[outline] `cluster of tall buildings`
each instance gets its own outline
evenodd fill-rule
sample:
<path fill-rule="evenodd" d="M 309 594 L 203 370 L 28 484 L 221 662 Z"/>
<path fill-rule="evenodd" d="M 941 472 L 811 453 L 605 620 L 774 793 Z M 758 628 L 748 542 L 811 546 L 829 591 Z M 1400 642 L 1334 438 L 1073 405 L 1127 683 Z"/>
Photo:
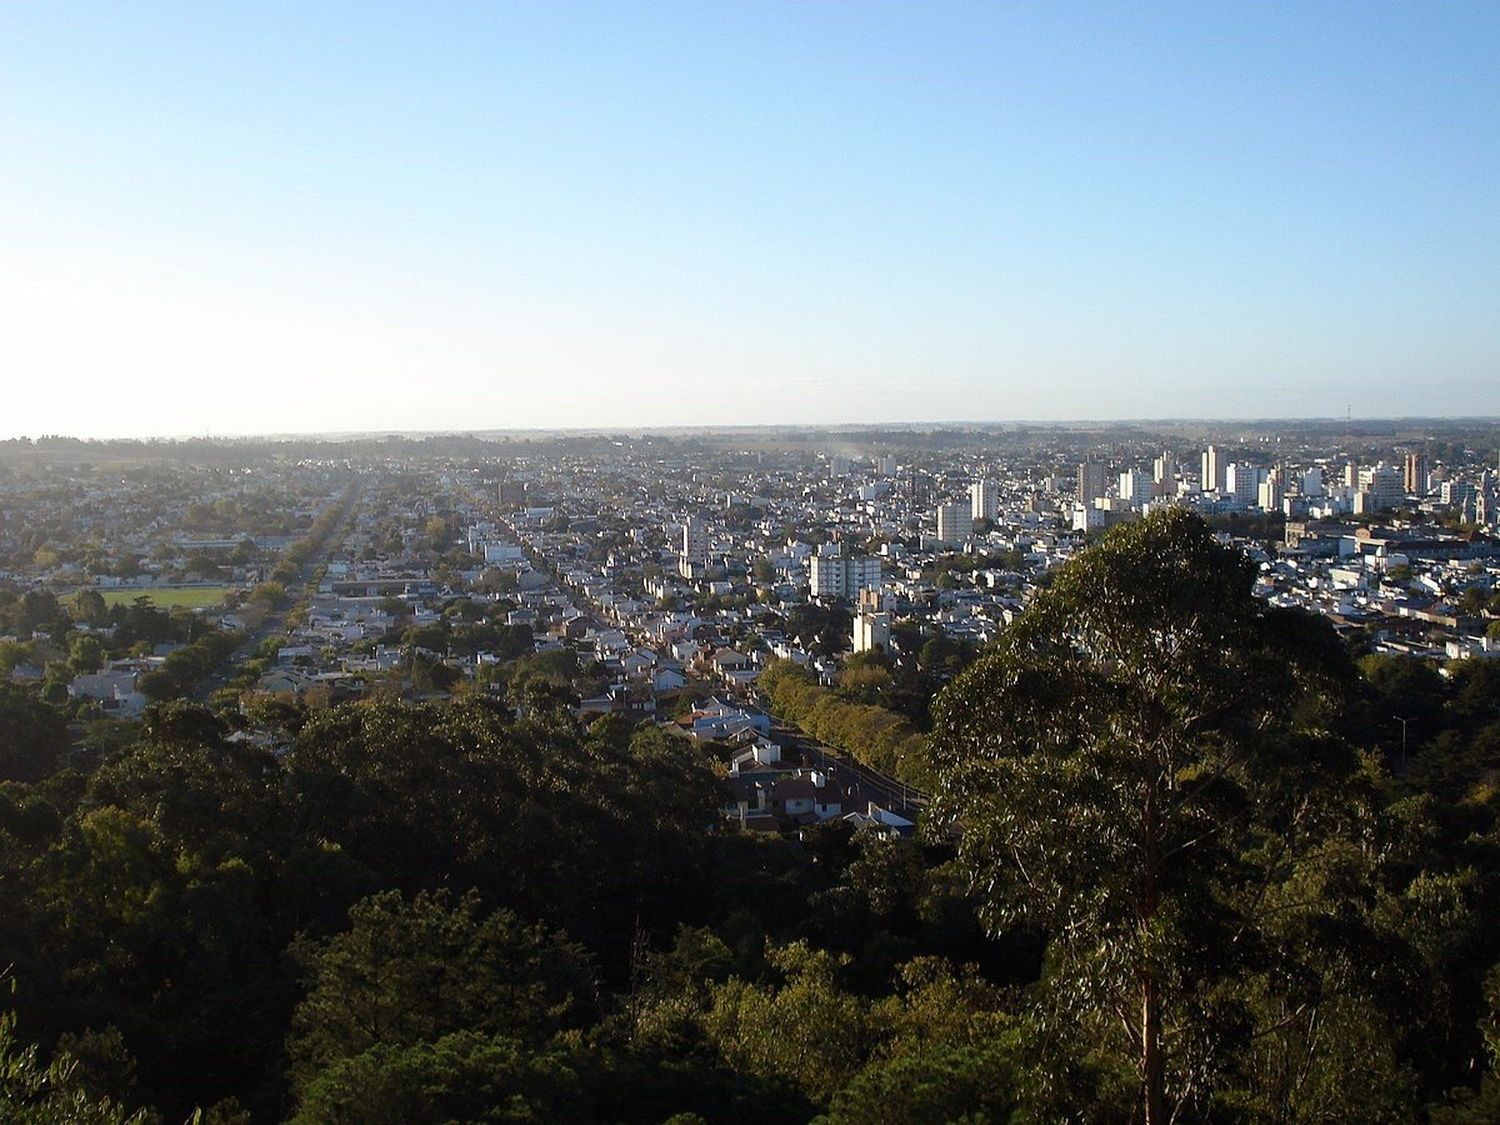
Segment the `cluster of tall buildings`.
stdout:
<path fill-rule="evenodd" d="M 975 523 L 995 521 L 999 513 L 1000 487 L 996 481 L 982 478 L 973 481 L 969 489 L 969 503 L 957 501 L 937 505 L 935 512 L 934 540 L 937 545 L 955 547 L 963 545 L 972 537 Z"/>
<path fill-rule="evenodd" d="M 1400 466 L 1381 462 L 1363 467 L 1350 462 L 1329 482 L 1318 464 L 1294 474 L 1286 465 L 1267 466 L 1230 458 L 1217 446 L 1208 446 L 1200 456 L 1196 481 L 1167 449 L 1154 460 L 1150 474 L 1133 465 L 1120 472 L 1113 488 L 1108 464 L 1099 458 L 1088 458 L 1078 465 L 1074 524 L 1075 530 L 1094 530 L 1146 508 L 1150 503 L 1169 499 L 1214 512 L 1258 509 L 1292 515 L 1369 515 L 1397 508 L 1409 500 L 1418 501 L 1434 492 L 1438 482 L 1422 452 L 1409 452 Z"/>

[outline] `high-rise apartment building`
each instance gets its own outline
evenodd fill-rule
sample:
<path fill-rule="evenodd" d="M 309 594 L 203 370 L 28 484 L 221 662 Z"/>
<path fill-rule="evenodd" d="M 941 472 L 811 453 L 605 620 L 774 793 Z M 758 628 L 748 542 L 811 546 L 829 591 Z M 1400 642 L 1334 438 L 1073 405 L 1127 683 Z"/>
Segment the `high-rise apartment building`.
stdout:
<path fill-rule="evenodd" d="M 844 596 L 852 600 L 856 599 L 862 590 L 879 589 L 882 584 L 882 569 L 881 560 L 874 556 L 853 556 L 846 559 L 844 588 L 845 592 Z"/>
<path fill-rule="evenodd" d="M 1407 495 L 1420 497 L 1425 495 L 1427 490 L 1428 466 L 1426 456 L 1418 452 L 1408 452 L 1405 458 L 1404 467 L 1404 490 Z"/>
<path fill-rule="evenodd" d="M 994 480 L 979 479 L 970 486 L 971 516 L 973 520 L 995 520 L 998 513 L 999 488 Z"/>
<path fill-rule="evenodd" d="M 936 537 L 940 542 L 951 545 L 959 545 L 968 540 L 972 531 L 972 519 L 970 505 L 951 503 L 938 506 L 937 510 L 936 527 Z"/>
<path fill-rule="evenodd" d="M 1107 469 L 1105 463 L 1091 459 L 1081 462 L 1078 471 L 1078 501 L 1085 505 L 1091 505 L 1094 500 L 1105 496 L 1107 492 Z"/>
<path fill-rule="evenodd" d="M 686 576 L 692 576 L 696 569 L 706 566 L 709 552 L 709 542 L 708 531 L 704 522 L 695 517 L 689 517 L 683 524 L 679 557 L 680 571 Z"/>
<path fill-rule="evenodd" d="M 890 617 L 889 613 L 861 611 L 855 617 L 853 623 L 853 651 L 857 653 L 879 649 L 884 650 L 889 649 L 890 639 Z"/>
<path fill-rule="evenodd" d="M 1471 501 L 1476 491 L 1476 487 L 1473 482 L 1461 480 L 1444 480 L 1439 487 L 1439 496 L 1441 504 L 1460 507 Z"/>
<path fill-rule="evenodd" d="M 1205 491 L 1224 491 L 1226 487 L 1227 467 L 1220 452 L 1213 446 L 1209 446 L 1202 455 L 1201 472 L 1201 488 Z"/>
<path fill-rule="evenodd" d="M 1154 483 L 1159 484 L 1172 481 L 1176 474 L 1177 466 L 1174 454 L 1169 450 L 1165 450 L 1154 460 L 1152 474 Z"/>
<path fill-rule="evenodd" d="M 1224 461 L 1224 455 L 1210 445 L 1203 453 L 1203 475 L 1202 485 L 1204 492 L 1223 492 L 1229 477 L 1229 462 Z"/>
<path fill-rule="evenodd" d="M 1395 507 L 1400 504 L 1404 496 L 1402 475 L 1395 466 L 1382 462 L 1373 467 L 1359 470 L 1358 477 L 1358 491 L 1369 493 L 1371 498 L 1368 503 L 1370 510 L 1379 511 Z"/>
<path fill-rule="evenodd" d="M 1226 468 L 1225 481 L 1222 491 L 1233 495 L 1248 507 L 1256 504 L 1260 485 L 1268 479 L 1268 471 L 1263 467 L 1237 463 L 1231 463 Z"/>
<path fill-rule="evenodd" d="M 816 597 L 835 597 L 856 600 L 861 590 L 880 588 L 882 577 L 880 558 L 872 556 L 838 556 L 816 555 L 810 559 L 809 574 L 811 594 Z"/>
<path fill-rule="evenodd" d="M 1119 497 L 1134 507 L 1141 508 L 1153 498 L 1153 482 L 1141 469 L 1133 468 L 1121 474 L 1119 480 Z"/>

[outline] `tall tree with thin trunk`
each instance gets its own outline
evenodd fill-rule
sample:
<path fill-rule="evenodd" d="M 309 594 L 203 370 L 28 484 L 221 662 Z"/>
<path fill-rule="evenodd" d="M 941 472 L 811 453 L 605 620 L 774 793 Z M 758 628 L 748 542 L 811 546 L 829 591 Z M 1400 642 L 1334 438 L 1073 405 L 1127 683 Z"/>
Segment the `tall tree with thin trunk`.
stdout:
<path fill-rule="evenodd" d="M 1177 509 L 1117 529 L 1062 568 L 1017 623 L 938 698 L 930 747 L 939 779 L 933 823 L 959 830 L 960 854 L 993 931 L 1019 926 L 1041 929 L 1049 940 L 1044 992 L 1055 1020 L 1132 1059 L 1139 1073 L 1142 1118 L 1158 1125 L 1203 1102 L 1215 1086 L 1223 1038 L 1246 1035 L 1242 1013 L 1219 986 L 1254 946 L 1255 868 L 1242 860 L 1257 832 L 1288 832 L 1307 796 L 1349 764 L 1324 730 L 1349 669 L 1330 630 L 1314 619 L 1275 610 L 1253 596 L 1254 565 L 1241 553 L 1220 545 L 1200 519 Z"/>

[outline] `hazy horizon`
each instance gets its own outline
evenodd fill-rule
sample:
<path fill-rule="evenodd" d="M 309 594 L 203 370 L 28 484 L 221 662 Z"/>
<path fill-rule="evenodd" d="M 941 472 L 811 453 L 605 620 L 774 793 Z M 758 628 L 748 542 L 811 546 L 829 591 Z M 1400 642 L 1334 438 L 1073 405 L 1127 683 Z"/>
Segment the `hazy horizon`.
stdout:
<path fill-rule="evenodd" d="M 570 436 L 690 435 L 741 432 L 759 434 L 787 431 L 840 434 L 852 431 L 929 432 L 1020 429 L 1056 429 L 1061 432 L 1122 428 L 1256 428 L 1282 425 L 1336 428 L 1345 425 L 1360 433 L 1379 432 L 1377 427 L 1416 427 L 1429 425 L 1442 429 L 1468 425 L 1493 425 L 1500 417 L 1484 415 L 1419 415 L 1372 417 L 1275 415 L 1256 417 L 1206 417 L 927 420 L 922 419 L 882 422 L 798 422 L 486 427 L 414 429 L 378 428 L 359 430 L 300 430 L 147 434 L 135 435 L 109 434 L 93 436 L 75 433 L 0 434 L 0 441 L 51 440 L 93 442 L 134 441 L 171 443 L 201 441 L 237 442 L 315 440 L 339 441 L 378 438 L 420 439 L 449 437 L 502 438 L 515 435 Z"/>
<path fill-rule="evenodd" d="M 1465 417 L 1500 415 L 1500 85 L 1492 73 L 1500 7 L 1322 4 L 1250 11 L 1184 6 L 449 5 L 406 9 L 337 4 L 130 8 L 82 3 L 0 10 L 0 264 L 0 364 L 10 390 L 0 436 L 158 437 L 744 426 L 1049 424 L 1084 420 Z"/>

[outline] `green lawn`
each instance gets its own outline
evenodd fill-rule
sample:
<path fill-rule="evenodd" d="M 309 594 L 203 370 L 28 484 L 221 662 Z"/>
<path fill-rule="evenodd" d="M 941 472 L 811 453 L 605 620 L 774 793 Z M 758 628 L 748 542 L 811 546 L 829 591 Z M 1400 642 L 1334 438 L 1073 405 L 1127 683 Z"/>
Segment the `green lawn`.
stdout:
<path fill-rule="evenodd" d="M 165 609 L 181 606 L 190 609 L 215 606 L 221 603 L 231 587 L 222 585 L 166 589 L 107 589 L 99 591 L 107 605 L 132 604 L 137 597 L 145 595 L 156 608 Z"/>

